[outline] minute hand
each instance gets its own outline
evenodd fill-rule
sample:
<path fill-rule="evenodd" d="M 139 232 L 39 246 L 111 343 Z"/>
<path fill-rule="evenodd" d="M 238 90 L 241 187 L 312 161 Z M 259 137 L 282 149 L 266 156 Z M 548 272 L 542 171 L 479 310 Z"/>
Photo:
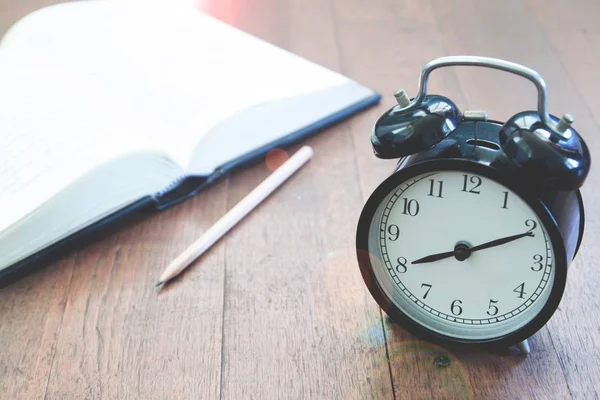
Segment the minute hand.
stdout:
<path fill-rule="evenodd" d="M 498 239 L 470 248 L 471 253 L 472 252 L 497 246 L 516 240 L 526 236 L 532 237 L 535 235 L 531 232 L 527 232 L 525 233 L 519 234 L 506 237 Z"/>
<path fill-rule="evenodd" d="M 501 245 L 521 238 L 527 236 L 533 237 L 535 235 L 531 232 L 527 232 L 525 233 L 511 236 L 494 240 L 471 248 L 465 247 L 460 250 L 464 257 L 461 261 L 467 258 L 472 252 L 476 251 Z M 456 256 L 458 260 L 458 249 L 454 248 L 456 250 L 448 252 L 440 253 L 424 257 L 414 261 L 410 264 L 417 264 L 428 263 Z"/>

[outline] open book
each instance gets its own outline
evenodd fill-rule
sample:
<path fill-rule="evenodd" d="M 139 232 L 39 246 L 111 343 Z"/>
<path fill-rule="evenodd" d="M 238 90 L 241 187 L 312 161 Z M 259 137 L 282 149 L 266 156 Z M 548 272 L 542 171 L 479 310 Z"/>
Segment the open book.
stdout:
<path fill-rule="evenodd" d="M 15 24 L 2 40 L 0 50 L 0 280 L 11 280 L 58 249 L 77 242 L 73 238 L 145 206 L 162 209 L 194 194 L 232 168 L 263 157 L 269 149 L 290 144 L 379 101 L 379 95 L 345 77 L 253 37 L 189 7 L 158 3 L 97 0 L 56 5 L 34 12 Z"/>

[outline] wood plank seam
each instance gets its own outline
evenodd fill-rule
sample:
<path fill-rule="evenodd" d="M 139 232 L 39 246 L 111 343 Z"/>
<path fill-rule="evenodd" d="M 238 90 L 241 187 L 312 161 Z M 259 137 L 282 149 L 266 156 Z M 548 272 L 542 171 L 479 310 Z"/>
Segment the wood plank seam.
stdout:
<path fill-rule="evenodd" d="M 222 302 L 221 327 L 221 336 L 220 359 L 220 370 L 218 388 L 219 399 L 223 400 L 223 391 L 224 367 L 224 359 L 223 361 L 225 345 L 225 318 L 227 294 L 227 258 L 226 256 L 228 239 L 223 240 L 223 279 Z M 231 183 L 231 175 L 226 176 L 227 182 L 225 190 L 225 198 L 224 203 L 227 208 L 229 191 Z"/>
<path fill-rule="evenodd" d="M 71 257 L 71 262 L 69 268 L 70 272 L 69 279 L 67 286 L 64 293 L 64 301 L 61 313 L 61 320 L 58 329 L 56 330 L 54 342 L 52 348 L 52 355 L 50 363 L 50 371 L 49 369 L 44 391 L 43 398 L 46 400 L 47 399 L 49 383 L 54 369 L 54 363 L 58 345 L 59 339 L 61 335 L 64 317 L 67 303 L 70 296 L 70 288 L 74 273 L 75 260 L 76 260 L 79 254 L 79 251 L 76 251 Z"/>
<path fill-rule="evenodd" d="M 593 110 L 592 110 L 572 76 L 571 72 L 564 63 L 558 50 L 550 38 L 546 29 L 539 21 L 537 14 L 529 2 L 525 1 L 525 5 L 535 17 L 534 22 L 543 36 L 549 48 L 555 56 L 557 60 L 557 62 L 565 73 L 565 77 L 570 83 L 574 92 L 588 112 L 592 117 L 591 119 L 595 122 L 596 128 L 600 131 L 600 123 L 594 116 Z M 548 329 L 548 333 L 552 344 L 556 353 L 565 381 L 568 390 L 571 398 L 574 398 L 574 394 L 569 382 L 567 371 L 567 367 L 560 353 L 558 348 L 555 344 L 554 336 L 553 332 Z"/>
<path fill-rule="evenodd" d="M 595 121 L 596 128 L 600 131 L 600 123 L 594 115 L 593 109 L 591 108 L 573 77 L 569 69 L 562 60 L 560 53 L 549 36 L 547 31 L 543 25 L 541 25 L 539 20 L 536 16 L 535 23 L 546 40 L 547 45 L 555 56 L 560 67 L 564 72 L 567 79 L 572 87 L 572 88 L 590 116 L 592 116 L 592 120 Z M 525 2 L 525 6 L 530 9 L 532 14 L 537 14 L 529 2 Z"/>
<path fill-rule="evenodd" d="M 332 22 L 334 33 L 334 41 L 336 45 L 338 59 L 340 68 L 340 73 L 344 74 L 348 73 L 345 63 L 338 24 L 339 17 L 336 13 L 335 5 L 332 0 L 328 0 L 328 4 L 332 18 Z M 363 191 L 363 187 L 361 183 L 362 175 L 359 170 L 358 160 L 356 152 L 357 145 L 352 134 L 352 129 L 353 125 L 351 120 L 349 120 L 344 130 L 350 141 L 352 149 L 352 156 L 354 163 L 355 174 L 359 181 L 359 185 L 358 186 L 360 195 L 361 203 L 365 203 L 367 195 Z M 379 321 L 384 341 L 386 359 L 393 399 L 396 400 L 396 395 L 389 351 L 389 345 L 384 323 L 384 318 L 383 311 L 378 306 Z"/>
<path fill-rule="evenodd" d="M 560 55 L 555 47 L 551 42 L 548 37 L 547 31 L 541 26 L 536 18 L 535 24 L 538 30 L 541 34 L 556 63 L 560 66 L 560 69 L 564 70 L 564 76 L 566 76 L 569 83 L 577 94 L 577 96 L 587 110 L 585 111 L 591 114 L 590 107 L 584 99 L 582 94 L 576 85 L 571 75 L 565 66 Z M 546 325 L 538 334 L 539 334 L 543 331 L 547 332 L 555 355 L 560 367 L 562 375 L 564 378 L 564 382 L 570 397 L 573 398 L 573 392 L 569 384 L 568 376 L 565 365 L 558 348 L 555 344 L 553 334 Z M 438 13 L 434 13 L 437 20 L 438 25 L 441 23 L 439 18 Z M 463 87 L 462 79 L 458 78 L 461 88 Z M 447 43 L 444 39 L 444 47 L 447 48 Z M 595 120 L 596 126 L 599 122 Z M 527 8 L 531 9 L 528 3 Z"/>

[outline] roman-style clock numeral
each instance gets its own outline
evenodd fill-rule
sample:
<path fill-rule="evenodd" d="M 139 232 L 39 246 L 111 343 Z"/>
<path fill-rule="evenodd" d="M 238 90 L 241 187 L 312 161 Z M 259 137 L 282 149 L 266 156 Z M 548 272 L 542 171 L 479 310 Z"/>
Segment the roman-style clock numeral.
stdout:
<path fill-rule="evenodd" d="M 400 273 L 406 273 L 407 271 L 407 265 L 406 267 L 407 262 L 406 258 L 402 257 L 398 257 L 397 261 L 398 263 L 399 264 L 395 267 L 397 272 Z"/>
<path fill-rule="evenodd" d="M 518 286 L 518 287 L 513 290 L 513 292 L 517 293 L 519 298 L 524 299 L 524 295 L 526 295 L 526 293 L 524 291 L 524 287 L 525 283 L 523 281 L 523 283 Z"/>
<path fill-rule="evenodd" d="M 469 179 L 469 174 L 463 174 L 464 179 L 463 180 L 463 186 L 462 191 L 465 192 L 476 194 L 480 194 L 480 190 L 477 190 L 482 183 L 482 179 L 478 176 L 472 175 Z M 471 185 L 468 185 L 470 181 Z"/>
<path fill-rule="evenodd" d="M 437 182 L 433 179 L 429 179 L 430 183 L 430 188 L 428 196 L 434 197 L 443 198 L 442 194 L 443 186 L 443 181 L 437 181 Z"/>
<path fill-rule="evenodd" d="M 507 204 L 508 196 L 509 192 L 507 191 L 502 192 L 504 193 L 504 197 L 503 206 L 500 208 L 507 209 L 508 209 Z"/>
<path fill-rule="evenodd" d="M 531 232 L 536 229 L 537 225 L 537 224 L 534 220 L 530 219 L 528 219 L 527 221 L 526 219 L 525 225 L 530 228 L 528 231 L 529 232 Z"/>
<path fill-rule="evenodd" d="M 425 287 L 427 288 L 423 296 L 423 299 L 426 299 L 428 294 L 432 287 L 432 285 L 424 283 L 421 286 L 421 288 Z"/>
<path fill-rule="evenodd" d="M 413 199 L 411 199 L 403 198 L 403 202 L 404 201 L 402 214 L 413 216 L 416 216 L 419 212 L 419 204 L 417 200 Z"/>
<path fill-rule="evenodd" d="M 543 258 L 542 255 L 538 254 L 537 254 L 533 256 L 535 266 L 531 266 L 531 270 L 537 272 L 541 270 L 542 270 L 543 266 L 542 262 Z"/>
<path fill-rule="evenodd" d="M 388 239 L 392 241 L 396 241 L 398 239 L 399 235 L 399 228 L 397 225 L 391 224 L 387 229 L 390 236 L 388 236 Z"/>
<path fill-rule="evenodd" d="M 488 315 L 493 316 L 497 315 L 499 310 L 497 306 L 493 305 L 499 302 L 497 301 L 499 300 L 494 300 L 490 299 L 487 313 Z"/>
<path fill-rule="evenodd" d="M 462 301 L 458 299 L 456 300 L 454 300 L 451 304 L 451 312 L 455 315 L 461 315 L 463 311 L 462 307 L 459 306 L 462 304 Z"/>

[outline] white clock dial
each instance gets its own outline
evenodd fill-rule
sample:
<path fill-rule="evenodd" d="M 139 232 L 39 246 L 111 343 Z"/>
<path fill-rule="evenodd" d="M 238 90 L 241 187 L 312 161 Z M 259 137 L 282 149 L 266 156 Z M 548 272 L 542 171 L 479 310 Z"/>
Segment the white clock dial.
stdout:
<path fill-rule="evenodd" d="M 389 193 L 379 206 L 371 223 L 369 237 L 370 256 L 376 278 L 381 288 L 396 306 L 417 323 L 444 335 L 469 340 L 481 340 L 497 338 L 516 330 L 532 320 L 541 310 L 549 297 L 554 280 L 554 255 L 549 235 L 533 209 L 514 192 L 487 177 L 460 171 L 443 171 L 424 174 L 405 182 Z"/>

